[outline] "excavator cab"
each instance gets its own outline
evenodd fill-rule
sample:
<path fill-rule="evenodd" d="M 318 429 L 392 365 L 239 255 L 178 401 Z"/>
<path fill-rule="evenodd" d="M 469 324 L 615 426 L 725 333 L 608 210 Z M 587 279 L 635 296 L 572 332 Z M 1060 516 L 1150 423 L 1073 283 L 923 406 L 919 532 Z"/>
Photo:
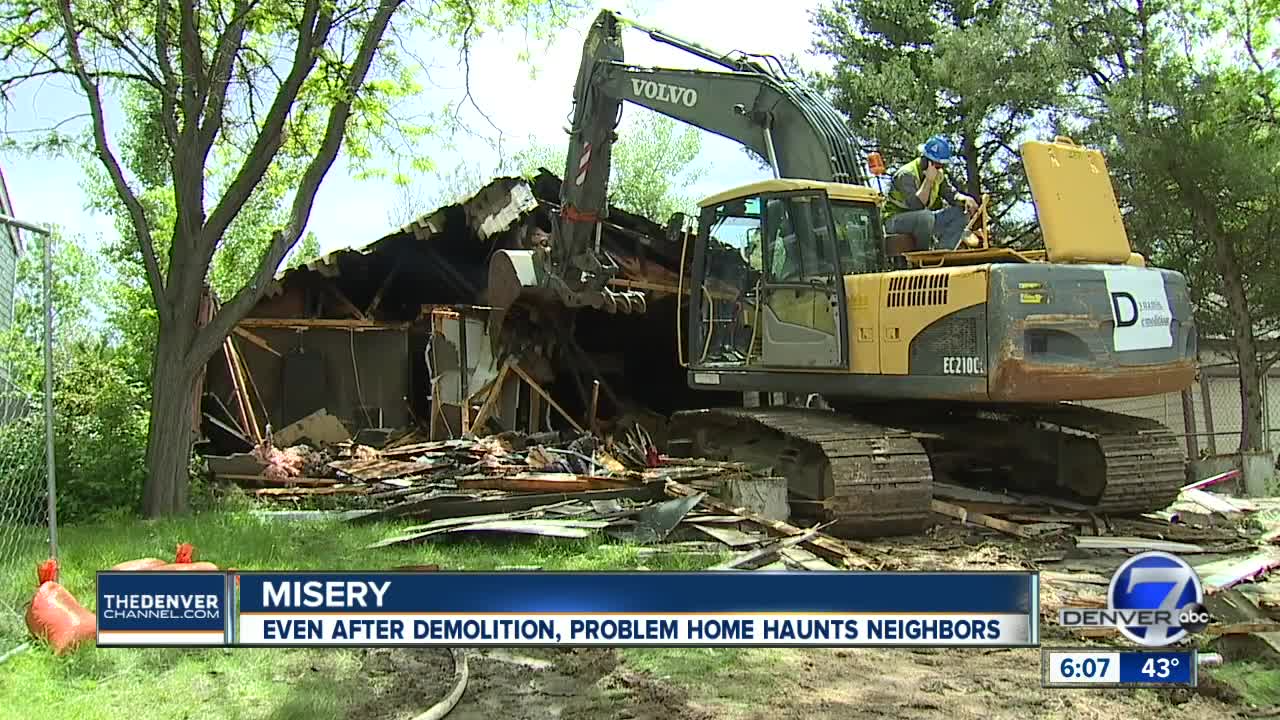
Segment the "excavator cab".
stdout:
<path fill-rule="evenodd" d="M 876 194 L 866 187 L 806 180 L 774 179 L 726 191 L 702 202 L 692 270 L 693 288 L 690 307 L 689 366 L 725 369 L 768 368 L 844 369 L 850 364 L 845 276 L 879 272 L 884 268 L 883 240 Z"/>

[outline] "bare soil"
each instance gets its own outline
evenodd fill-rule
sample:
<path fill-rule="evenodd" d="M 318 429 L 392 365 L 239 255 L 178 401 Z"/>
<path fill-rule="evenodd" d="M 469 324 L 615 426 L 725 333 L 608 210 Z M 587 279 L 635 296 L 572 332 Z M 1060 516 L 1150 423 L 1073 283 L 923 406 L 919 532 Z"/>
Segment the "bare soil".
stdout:
<path fill-rule="evenodd" d="M 880 718 L 904 720 L 1065 718 L 1091 720 L 1159 717 L 1165 720 L 1209 720 L 1244 717 L 1246 709 L 1230 691 L 1205 678 L 1199 691 L 1058 690 L 1040 688 L 1040 656 L 1037 650 L 825 650 L 766 650 L 774 664 L 764 687 L 758 675 L 717 672 L 691 687 L 626 667 L 612 649 L 563 650 L 517 649 L 471 651 L 468 662 L 470 678 L 462 699 L 448 716 L 448 720 L 606 720 L 806 720 Z M 369 650 L 365 668 L 373 691 L 349 713 L 352 720 L 408 720 L 446 696 L 454 684 L 454 671 L 449 653 L 443 649 Z"/>
<path fill-rule="evenodd" d="M 1041 689 L 1040 654 L 1037 650 L 891 650 L 875 649 L 831 650 L 779 650 L 778 675 L 793 681 L 777 683 L 764 700 L 745 706 L 733 702 L 732 678 L 721 678 L 715 693 L 723 700 L 695 702 L 695 706 L 712 711 L 716 720 L 807 720 L 865 718 L 909 719 L 980 718 L 984 719 L 1069 718 L 1073 720 L 1153 718 L 1199 720 L 1240 717 L 1243 707 L 1204 697 L 1198 692 Z"/>

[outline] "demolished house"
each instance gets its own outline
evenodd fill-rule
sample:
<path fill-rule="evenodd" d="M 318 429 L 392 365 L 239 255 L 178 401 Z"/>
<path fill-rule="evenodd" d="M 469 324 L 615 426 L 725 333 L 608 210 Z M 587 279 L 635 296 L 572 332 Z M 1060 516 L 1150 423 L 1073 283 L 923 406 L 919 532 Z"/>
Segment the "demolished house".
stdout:
<path fill-rule="evenodd" d="M 679 361 L 675 316 L 682 238 L 650 220 L 613 207 L 601 241 L 622 269 L 615 287 L 643 290 L 648 297 L 648 313 L 616 316 L 589 309 L 534 316 L 519 305 L 505 312 L 488 307 L 489 259 L 496 250 L 526 248 L 546 241 L 559 195 L 559 178 L 544 170 L 532 180 L 510 177 L 497 178 L 466 200 L 434 211 L 368 245 L 338 250 L 279 274 L 207 368 L 201 410 L 207 455 L 245 453 L 262 440 L 269 427 L 278 431 L 311 416 L 330 418 L 308 428 L 315 442 L 333 442 L 345 432 L 371 443 L 409 427 L 432 439 L 459 438 L 480 421 L 489 431 L 598 427 L 641 421 L 650 432 L 661 437 L 664 417 L 677 410 L 725 400 L 688 389 Z M 301 439 L 293 431 L 275 444 Z M 487 392 L 497 381 L 501 393 Z"/>

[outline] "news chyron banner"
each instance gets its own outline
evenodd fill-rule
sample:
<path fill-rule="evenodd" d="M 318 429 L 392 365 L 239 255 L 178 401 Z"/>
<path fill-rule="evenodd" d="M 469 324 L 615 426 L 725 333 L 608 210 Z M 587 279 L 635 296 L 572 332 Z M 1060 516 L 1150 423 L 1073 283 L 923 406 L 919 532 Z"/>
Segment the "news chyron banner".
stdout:
<path fill-rule="evenodd" d="M 99 573 L 99 608 L 118 608 L 121 614 L 99 620 L 99 645 L 218 644 L 246 647 L 283 646 L 615 646 L 821 646 L 1036 647 L 1039 643 L 1038 574 L 1023 572 L 958 573 L 732 572 L 679 573 L 461 572 L 315 573 L 256 572 L 167 574 Z M 235 615 L 230 631 L 217 635 L 219 617 L 212 608 Z"/>
<path fill-rule="evenodd" d="M 104 646 L 137 647 L 169 646 L 226 647 L 233 643 L 234 623 L 230 600 L 233 596 L 234 575 L 222 573 L 188 572 L 99 572 L 97 576 L 97 645 Z"/>

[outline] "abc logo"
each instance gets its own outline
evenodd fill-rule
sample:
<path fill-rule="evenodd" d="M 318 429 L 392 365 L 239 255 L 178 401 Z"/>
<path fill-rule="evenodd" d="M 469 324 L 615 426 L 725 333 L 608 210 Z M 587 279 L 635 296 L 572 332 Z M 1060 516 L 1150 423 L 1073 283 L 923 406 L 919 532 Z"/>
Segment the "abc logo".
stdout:
<path fill-rule="evenodd" d="M 1211 620 L 1203 603 L 1204 595 L 1200 580 L 1192 567 L 1180 558 L 1164 552 L 1146 552 L 1130 558 L 1113 575 L 1108 593 L 1109 605 L 1113 610 L 1128 611 L 1147 611 L 1137 625 L 1120 626 L 1121 633 L 1137 644 L 1155 647 L 1163 646 L 1178 642 L 1190 633 L 1203 631 Z"/>
<path fill-rule="evenodd" d="M 1181 610 L 1176 619 L 1179 625 L 1188 633 L 1194 634 L 1205 630 L 1212 619 L 1205 605 L 1197 602 Z"/>

